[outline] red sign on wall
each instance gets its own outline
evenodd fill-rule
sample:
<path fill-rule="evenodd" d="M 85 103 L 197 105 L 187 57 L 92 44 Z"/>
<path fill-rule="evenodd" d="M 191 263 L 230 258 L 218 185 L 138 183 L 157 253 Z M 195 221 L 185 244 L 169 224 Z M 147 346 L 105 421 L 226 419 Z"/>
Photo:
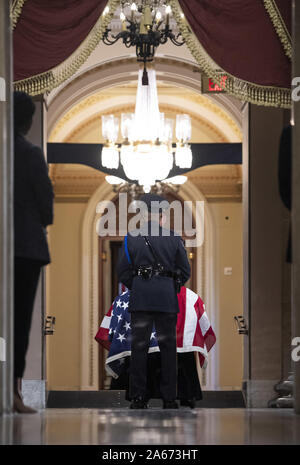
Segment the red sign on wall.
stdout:
<path fill-rule="evenodd" d="M 202 93 L 215 93 L 226 92 L 225 89 L 225 85 L 227 78 L 226 74 L 220 77 L 220 86 L 219 84 L 215 84 L 212 79 L 207 77 L 208 76 L 202 76 Z"/>
<path fill-rule="evenodd" d="M 219 85 L 214 83 L 210 77 L 209 80 L 209 91 L 212 92 L 221 92 L 225 90 L 225 83 L 227 79 L 227 76 L 222 76 L 221 78 L 220 87 Z"/>

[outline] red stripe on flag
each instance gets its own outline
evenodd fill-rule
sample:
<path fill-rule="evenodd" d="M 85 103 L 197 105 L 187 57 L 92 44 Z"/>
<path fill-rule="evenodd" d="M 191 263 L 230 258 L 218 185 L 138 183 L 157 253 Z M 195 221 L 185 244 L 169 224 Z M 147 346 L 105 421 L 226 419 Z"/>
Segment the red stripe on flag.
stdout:
<path fill-rule="evenodd" d="M 95 340 L 106 349 L 109 350 L 110 346 L 109 335 L 109 329 L 101 326 L 100 327 L 95 337 Z M 113 307 L 113 303 L 106 315 L 106 317 L 110 318 L 111 316 L 112 311 Z"/>
<path fill-rule="evenodd" d="M 195 302 L 195 307 L 199 312 L 199 320 L 205 311 L 204 303 L 200 297 L 199 295 L 198 298 L 198 299 L 196 303 Z"/>
<path fill-rule="evenodd" d="M 215 343 L 216 341 L 216 336 L 211 326 L 210 327 L 206 333 L 204 337 L 206 347 L 208 352 L 209 352 Z"/>
<path fill-rule="evenodd" d="M 203 354 L 202 353 L 198 353 L 199 356 L 200 366 L 202 368 L 204 364 L 205 360 L 205 358 Z"/>
<path fill-rule="evenodd" d="M 181 292 L 177 295 L 178 299 L 179 309 L 180 310 L 177 316 L 177 324 L 176 328 L 177 334 L 177 347 L 183 347 L 183 342 L 184 330 L 186 315 L 186 289 L 185 287 L 181 287 Z"/>
<path fill-rule="evenodd" d="M 195 329 L 195 333 L 193 342 L 193 346 L 205 347 L 204 346 L 204 339 L 199 322 L 199 321 L 204 310 L 203 307 L 203 303 L 200 298 L 198 298 L 194 306 L 195 311 L 197 315 L 197 324 Z"/>
<path fill-rule="evenodd" d="M 109 330 L 108 329 L 100 328 L 99 329 L 95 337 L 95 340 L 102 346 L 106 349 L 109 350 L 110 346 L 110 342 L 108 339 Z"/>
<path fill-rule="evenodd" d="M 107 317 L 111 317 L 111 315 L 113 308 L 113 304 L 112 304 L 109 310 L 106 315 Z"/>

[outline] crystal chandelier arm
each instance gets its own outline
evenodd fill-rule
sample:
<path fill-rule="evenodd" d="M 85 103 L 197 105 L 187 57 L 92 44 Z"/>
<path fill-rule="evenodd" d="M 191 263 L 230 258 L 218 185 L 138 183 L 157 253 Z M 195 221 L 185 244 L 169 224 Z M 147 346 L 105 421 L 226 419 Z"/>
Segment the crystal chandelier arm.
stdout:
<path fill-rule="evenodd" d="M 172 33 L 169 37 L 173 44 L 177 46 L 181 46 L 185 44 L 185 39 L 182 38 L 182 39 L 179 43 L 178 38 L 183 36 L 181 36 L 181 33 L 177 34 L 177 36 L 176 36 Z"/>
<path fill-rule="evenodd" d="M 131 48 L 132 46 L 132 41 L 131 43 L 130 39 L 126 39 L 128 40 L 123 40 L 123 42 L 126 48 Z"/>
<path fill-rule="evenodd" d="M 124 36 L 128 36 L 129 34 L 127 31 L 123 31 L 119 33 L 116 35 L 110 34 L 111 30 L 112 29 L 107 29 L 104 34 L 102 40 L 103 41 L 105 45 L 112 45 L 116 43 L 119 39 L 123 38 L 124 41 Z"/>
<path fill-rule="evenodd" d="M 169 38 L 173 44 L 177 46 L 181 46 L 185 44 L 185 39 L 183 38 L 179 42 L 178 38 L 183 36 L 181 35 L 180 31 L 176 36 L 172 31 L 172 28 L 171 30 L 167 24 L 165 28 L 161 31 L 161 39 L 160 43 L 162 44 L 166 43 Z"/>
<path fill-rule="evenodd" d="M 133 36 L 134 35 L 135 35 L 137 31 L 137 26 L 138 26 L 135 20 L 127 19 L 127 21 L 129 24 L 129 29 Z"/>
<path fill-rule="evenodd" d="M 121 32 L 123 40 L 124 45 L 128 48 L 135 45 L 135 42 L 137 34 L 137 30 L 138 26 L 136 22 L 133 19 L 133 21 L 130 19 L 126 19 L 126 20 L 129 24 L 129 25 L 126 31 L 123 31 Z"/>

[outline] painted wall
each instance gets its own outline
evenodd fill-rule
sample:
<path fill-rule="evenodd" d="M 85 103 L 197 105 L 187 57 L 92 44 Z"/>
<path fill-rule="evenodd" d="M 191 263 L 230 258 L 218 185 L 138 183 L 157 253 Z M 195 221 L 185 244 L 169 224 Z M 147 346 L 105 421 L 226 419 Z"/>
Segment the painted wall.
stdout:
<path fill-rule="evenodd" d="M 285 212 L 283 204 L 280 198 L 278 179 L 278 157 L 280 136 L 283 128 L 289 121 L 290 115 L 287 110 L 250 105 L 248 126 L 249 134 L 249 191 L 248 189 L 250 218 L 249 233 L 249 300 L 250 350 L 248 362 L 249 368 L 245 376 L 245 386 L 247 390 L 247 406 L 255 408 L 264 408 L 268 406 L 268 402 L 275 397 L 274 387 L 288 371 L 288 357 L 291 322 L 290 318 L 291 312 L 290 304 L 287 293 L 291 290 L 287 287 L 289 277 L 286 273 L 285 254 L 287 244 Z"/>
<path fill-rule="evenodd" d="M 223 389 L 241 389 L 243 372 L 243 336 L 239 335 L 236 328 L 234 320 L 234 316 L 243 314 L 243 275 L 242 244 L 242 203 L 225 203 L 210 203 L 216 227 L 216 276 L 215 291 L 218 296 L 216 300 L 218 303 L 218 325 L 216 329 L 217 335 L 217 344 L 214 350 L 218 350 L 219 364 L 219 386 Z M 232 274 L 226 276 L 223 269 L 232 267 Z"/>
<path fill-rule="evenodd" d="M 81 247 L 81 236 L 82 220 L 86 205 L 85 203 L 63 203 L 57 202 L 55 206 L 55 222 L 51 229 L 50 242 L 52 262 L 47 271 L 47 314 L 57 317 L 54 335 L 48 336 L 47 343 L 47 390 L 79 390 L 79 379 L 80 371 L 79 363 L 80 343 L 80 334 L 79 317 L 80 313 Z"/>

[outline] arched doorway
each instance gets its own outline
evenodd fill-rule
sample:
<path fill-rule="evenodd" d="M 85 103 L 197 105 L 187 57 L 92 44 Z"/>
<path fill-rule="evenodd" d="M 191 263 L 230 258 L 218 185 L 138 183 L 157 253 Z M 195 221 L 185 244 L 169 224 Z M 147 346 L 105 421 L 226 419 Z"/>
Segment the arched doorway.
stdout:
<path fill-rule="evenodd" d="M 100 113 L 110 111 L 116 113 L 120 108 L 124 111 L 128 111 L 128 106 L 134 106 L 138 71 L 136 60 L 131 58 L 106 61 L 78 75 L 70 82 L 63 86 L 48 99 L 47 128 L 49 142 L 69 142 L 76 131 Z M 201 124 L 214 129 L 215 134 L 229 142 L 237 142 L 241 140 L 242 115 L 241 110 L 241 102 L 225 94 L 217 95 L 201 95 L 201 81 L 197 67 L 189 61 L 162 57 L 156 57 L 155 66 L 158 86 L 168 86 L 173 89 L 178 88 L 170 94 L 159 94 L 160 106 L 169 109 L 182 110 L 201 120 Z M 114 89 L 119 89 L 116 96 Z"/>
<path fill-rule="evenodd" d="M 99 322 L 101 322 L 113 301 L 120 292 L 120 284 L 118 280 L 116 271 L 118 258 L 118 253 L 124 239 L 124 235 L 121 235 L 118 227 L 119 223 L 119 196 L 117 195 L 113 200 L 115 205 L 117 230 L 115 236 L 99 237 L 99 251 L 98 255 L 99 259 Z M 202 262 L 204 258 L 203 249 L 204 251 L 204 244 L 197 248 L 187 247 L 187 254 L 191 268 L 191 277 L 186 284 L 187 287 L 197 293 L 197 255 L 200 254 L 200 261 Z M 105 370 L 105 360 L 107 352 L 102 346 L 99 346 L 99 389 L 105 389 L 109 387 L 111 378 L 107 374 Z M 176 202 L 178 206 L 180 204 L 183 212 L 183 199 L 174 192 L 164 193 L 164 197 L 171 203 Z M 174 224 L 173 211 L 171 211 L 170 225 L 171 229 L 175 229 Z M 128 223 L 134 215 L 133 213 L 128 213 Z M 127 196 L 127 209 L 131 200 L 130 196 Z M 201 276 L 201 287 L 203 288 L 203 284 L 204 275 Z M 186 238 L 184 231 L 181 237 Z M 192 226 L 195 229 L 195 220 Z M 182 231 L 184 225 L 182 220 Z M 203 262 L 201 264 L 203 269 Z"/>
<path fill-rule="evenodd" d="M 101 216 L 97 211 L 97 205 L 103 201 L 114 200 L 115 196 L 111 188 L 104 189 L 102 185 L 91 199 L 86 210 L 83 222 L 82 237 L 82 295 L 81 328 L 81 390 L 97 390 L 105 387 L 103 366 L 105 356 L 102 349 L 99 349 L 94 339 L 99 323 L 110 306 L 113 297 L 112 286 L 112 279 L 111 254 L 110 243 L 119 242 L 124 238 L 119 236 L 99 239 L 96 233 L 97 222 Z M 213 221 L 209 206 L 205 198 L 192 183 L 188 182 L 174 198 L 181 201 L 187 200 L 194 201 L 204 200 L 205 204 L 205 237 L 203 246 L 192 252 L 194 256 L 190 256 L 194 273 L 193 279 L 189 284 L 193 290 L 203 297 L 206 303 L 207 312 L 215 329 L 217 324 L 216 306 L 213 304 L 216 296 L 215 282 L 215 266 Z M 217 357 L 212 357 L 204 380 L 208 388 L 217 384 L 217 375 L 218 371 Z M 103 262 L 103 252 L 107 260 Z"/>

